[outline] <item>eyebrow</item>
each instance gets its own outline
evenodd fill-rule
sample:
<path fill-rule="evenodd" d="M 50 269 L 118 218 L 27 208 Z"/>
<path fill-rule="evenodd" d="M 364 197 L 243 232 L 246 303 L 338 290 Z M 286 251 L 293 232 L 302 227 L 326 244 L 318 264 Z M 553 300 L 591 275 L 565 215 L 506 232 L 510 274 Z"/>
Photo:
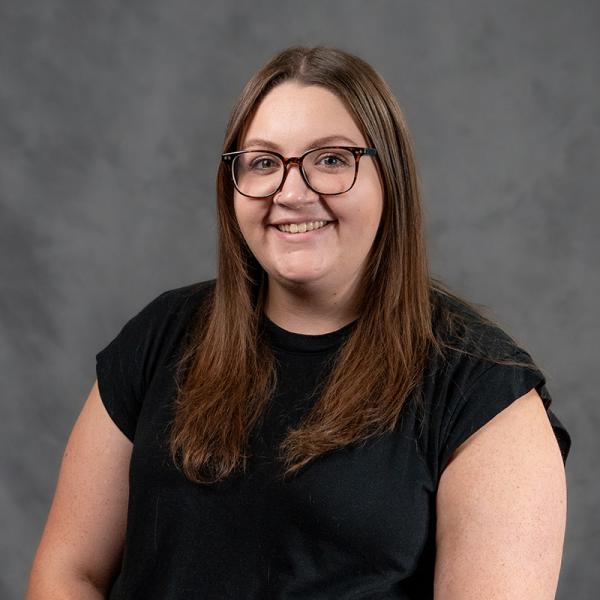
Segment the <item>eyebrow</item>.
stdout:
<path fill-rule="evenodd" d="M 344 142 L 349 145 L 356 146 L 360 146 L 355 141 L 342 135 L 331 135 L 312 140 L 309 145 L 304 148 L 304 151 L 321 146 L 332 144 L 335 142 Z M 260 138 L 255 138 L 246 141 L 244 145 L 246 150 L 250 146 L 254 146 L 262 148 L 267 148 L 281 151 L 281 147 L 277 144 L 268 140 Z"/>

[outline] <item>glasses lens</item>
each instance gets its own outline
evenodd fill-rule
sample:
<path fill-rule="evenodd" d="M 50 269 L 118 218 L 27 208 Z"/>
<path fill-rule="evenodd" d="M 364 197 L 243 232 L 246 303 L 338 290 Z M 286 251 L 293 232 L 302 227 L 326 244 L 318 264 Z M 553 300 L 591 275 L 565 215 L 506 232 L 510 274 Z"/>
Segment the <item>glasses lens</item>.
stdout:
<path fill-rule="evenodd" d="M 283 165 L 280 159 L 275 155 L 268 152 L 260 151 L 242 153 L 234 159 L 233 166 L 233 174 L 236 185 L 239 191 L 243 194 L 255 197 L 265 197 L 273 194 L 281 182 L 283 173 Z"/>
<path fill-rule="evenodd" d="M 352 152 L 341 148 L 320 148 L 309 153 L 305 156 L 303 164 L 307 179 L 315 191 L 322 194 L 337 194 L 345 192 L 351 188 L 355 177 L 355 158 Z"/>

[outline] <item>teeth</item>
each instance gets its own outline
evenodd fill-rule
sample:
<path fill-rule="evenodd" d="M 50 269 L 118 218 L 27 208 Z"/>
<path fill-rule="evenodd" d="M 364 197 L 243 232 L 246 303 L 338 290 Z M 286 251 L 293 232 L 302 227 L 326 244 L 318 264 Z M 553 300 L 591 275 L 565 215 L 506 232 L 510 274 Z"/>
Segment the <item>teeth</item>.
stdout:
<path fill-rule="evenodd" d="M 292 233 L 300 233 L 317 229 L 321 228 L 329 222 L 325 221 L 315 221 L 317 222 L 312 222 L 297 224 L 289 224 L 277 225 L 277 228 L 281 231 Z"/>

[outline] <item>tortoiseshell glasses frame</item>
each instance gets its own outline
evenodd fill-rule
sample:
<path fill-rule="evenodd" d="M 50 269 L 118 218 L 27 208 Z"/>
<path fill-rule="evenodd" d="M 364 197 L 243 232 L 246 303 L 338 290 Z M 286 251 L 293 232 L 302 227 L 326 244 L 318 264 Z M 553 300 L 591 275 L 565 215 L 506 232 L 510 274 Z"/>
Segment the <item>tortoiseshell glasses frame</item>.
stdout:
<path fill-rule="evenodd" d="M 337 195 L 345 193 L 351 189 L 356 181 L 360 159 L 363 156 L 375 156 L 377 152 L 376 148 L 368 147 L 342 146 L 327 146 L 309 149 L 300 156 L 294 157 L 286 157 L 279 153 L 272 150 L 253 149 L 236 151 L 224 153 L 221 156 L 224 163 L 229 165 L 232 178 L 235 187 L 239 193 L 247 197 L 260 198 L 267 198 L 272 196 L 279 192 L 283 186 L 291 165 L 296 164 L 300 171 L 302 177 L 307 186 L 316 193 L 326 195 Z M 354 157 L 354 175 L 351 183 L 345 190 L 332 193 L 325 193 L 314 188 L 309 181 L 303 165 L 304 158 L 309 154 L 319 150 L 333 150 L 335 149 L 342 149 L 351 152 Z M 251 152 L 254 153 L 258 152 L 272 155 L 277 157 L 281 161 L 283 168 L 281 181 L 275 190 L 266 195 L 260 196 L 255 196 L 246 194 L 240 190 L 235 178 L 235 170 L 234 168 L 237 157 Z"/>

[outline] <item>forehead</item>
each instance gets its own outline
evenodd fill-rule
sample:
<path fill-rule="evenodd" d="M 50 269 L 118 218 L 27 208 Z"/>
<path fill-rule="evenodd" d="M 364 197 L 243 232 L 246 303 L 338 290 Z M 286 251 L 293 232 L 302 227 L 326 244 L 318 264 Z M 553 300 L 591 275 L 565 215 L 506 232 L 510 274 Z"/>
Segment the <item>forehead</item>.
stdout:
<path fill-rule="evenodd" d="M 261 101 L 247 127 L 242 139 L 241 147 L 258 146 L 264 147 L 266 141 L 274 149 L 279 149 L 285 152 L 300 152 L 309 147 L 315 139 L 340 137 L 339 144 L 365 146 L 365 140 L 355 120 L 342 100 L 331 91 L 321 86 L 311 85 L 302 85 L 295 82 L 286 82 L 273 88 Z M 253 144 L 257 139 L 259 144 Z"/>

